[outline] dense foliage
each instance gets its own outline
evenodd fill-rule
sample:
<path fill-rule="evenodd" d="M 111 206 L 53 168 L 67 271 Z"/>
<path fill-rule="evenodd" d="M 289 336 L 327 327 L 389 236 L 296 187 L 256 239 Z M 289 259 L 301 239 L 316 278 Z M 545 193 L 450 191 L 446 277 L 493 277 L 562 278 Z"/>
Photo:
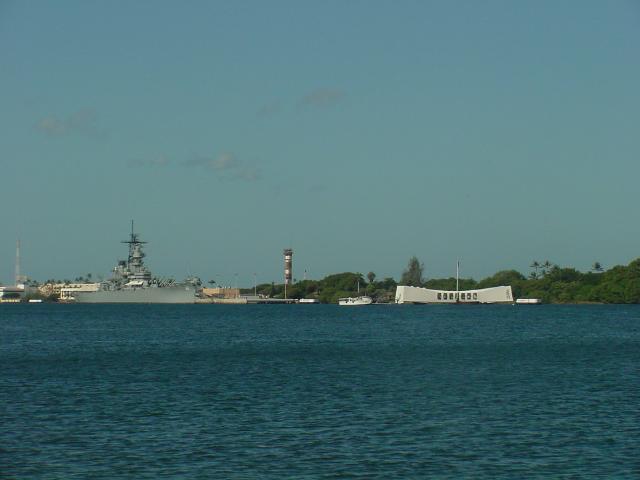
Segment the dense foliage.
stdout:
<path fill-rule="evenodd" d="M 460 290 L 477 289 L 510 284 L 515 298 L 540 298 L 546 303 L 640 303 L 640 258 L 625 266 L 615 266 L 605 272 L 597 261 L 592 271 L 584 273 L 569 267 L 562 268 L 547 262 L 539 265 L 536 261 L 532 267 L 536 270 L 527 277 L 516 270 L 500 271 L 491 276 L 479 281 L 468 278 L 460 278 L 459 283 Z M 360 294 L 370 295 L 376 302 L 386 302 L 393 301 L 397 284 L 391 277 L 376 281 L 374 272 L 369 272 L 366 279 L 361 273 L 346 272 L 327 276 L 320 281 L 306 280 L 287 287 L 287 298 L 316 298 L 325 303 L 336 303 L 338 298 L 357 295 L 357 287 L 360 286 Z M 411 285 L 434 289 L 456 290 L 456 277 L 422 280 L 424 266 L 413 256 L 404 272 L 400 285 Z M 281 298 L 285 297 L 283 285 L 265 284 L 258 286 L 258 293 Z M 252 289 L 244 292 L 252 293 Z"/>
<path fill-rule="evenodd" d="M 607 271 L 602 272 L 594 271 L 583 273 L 571 268 L 561 268 L 555 265 L 543 277 L 524 280 L 512 284 L 515 296 L 537 297 L 548 303 L 586 303 L 590 302 L 605 303 L 640 303 L 640 259 L 636 259 L 627 266 L 617 266 Z"/>

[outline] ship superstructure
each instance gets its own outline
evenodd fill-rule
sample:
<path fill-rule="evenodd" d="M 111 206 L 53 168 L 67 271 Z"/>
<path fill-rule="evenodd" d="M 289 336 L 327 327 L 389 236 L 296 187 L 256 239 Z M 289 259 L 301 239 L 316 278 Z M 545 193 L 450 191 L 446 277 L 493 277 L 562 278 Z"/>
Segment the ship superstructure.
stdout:
<path fill-rule="evenodd" d="M 143 245 L 148 243 L 139 239 L 139 235 L 134 232 L 133 220 L 132 222 L 131 231 L 129 240 L 120 242 L 129 245 L 129 253 L 127 261 L 119 261 L 117 266 L 113 270 L 113 274 L 112 281 L 122 284 L 132 286 L 149 286 L 152 282 L 152 276 L 150 271 L 144 264 L 143 260 L 146 255 L 143 251 Z"/>

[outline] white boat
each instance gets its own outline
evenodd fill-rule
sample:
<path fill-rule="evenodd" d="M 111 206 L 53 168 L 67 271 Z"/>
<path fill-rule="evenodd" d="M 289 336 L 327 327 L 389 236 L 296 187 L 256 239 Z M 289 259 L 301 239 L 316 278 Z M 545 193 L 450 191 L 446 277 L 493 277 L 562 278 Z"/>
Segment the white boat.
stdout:
<path fill-rule="evenodd" d="M 338 305 L 343 306 L 351 306 L 368 305 L 373 303 L 371 297 L 367 296 L 359 296 L 355 297 L 338 298 Z M 358 283 L 357 290 L 359 294 L 359 281 Z"/>
<path fill-rule="evenodd" d="M 518 298 L 515 303 L 518 304 L 541 304 L 542 300 L 538 298 Z"/>
<path fill-rule="evenodd" d="M 345 306 L 350 306 L 367 305 L 372 304 L 372 299 L 368 296 L 359 296 L 357 297 L 352 297 L 340 298 L 338 301 L 338 305 Z"/>
<path fill-rule="evenodd" d="M 321 302 L 317 299 L 311 298 L 302 298 L 298 300 L 299 305 L 300 304 L 318 304 Z"/>

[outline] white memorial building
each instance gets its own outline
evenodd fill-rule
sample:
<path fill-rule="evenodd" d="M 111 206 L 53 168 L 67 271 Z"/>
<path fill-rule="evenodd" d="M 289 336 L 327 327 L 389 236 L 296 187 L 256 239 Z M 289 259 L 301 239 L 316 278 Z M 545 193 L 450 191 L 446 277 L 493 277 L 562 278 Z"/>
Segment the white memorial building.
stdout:
<path fill-rule="evenodd" d="M 511 286 L 500 286 L 482 289 L 459 291 L 452 291 L 436 290 L 424 288 L 407 286 L 397 286 L 395 298 L 395 302 L 399 304 L 479 304 L 510 303 L 514 302 Z"/>

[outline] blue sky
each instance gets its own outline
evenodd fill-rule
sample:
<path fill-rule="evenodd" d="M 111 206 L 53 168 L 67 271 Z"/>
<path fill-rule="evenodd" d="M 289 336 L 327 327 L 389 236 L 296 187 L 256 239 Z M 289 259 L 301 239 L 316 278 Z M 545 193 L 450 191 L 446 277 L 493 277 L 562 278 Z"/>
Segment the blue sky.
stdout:
<path fill-rule="evenodd" d="M 0 1 L 0 199 L 4 207 L 0 239 L 0 282 L 12 281 L 16 238 L 22 239 L 22 269 L 34 279 L 69 278 L 89 273 L 106 275 L 127 250 L 118 242 L 126 237 L 132 217 L 148 246 L 148 264 L 158 275 L 196 275 L 223 283 L 253 284 L 253 271 L 261 283 L 282 280 L 282 248 L 294 248 L 294 277 L 319 278 L 342 270 L 398 277 L 412 254 L 424 261 L 427 277 L 452 276 L 459 256 L 462 275 L 480 278 L 509 267 L 526 272 L 533 258 L 587 270 L 595 260 L 608 267 L 639 257 L 638 182 L 640 175 L 640 2 L 630 1 L 403 1 L 209 1 L 205 2 L 119 1 Z"/>

